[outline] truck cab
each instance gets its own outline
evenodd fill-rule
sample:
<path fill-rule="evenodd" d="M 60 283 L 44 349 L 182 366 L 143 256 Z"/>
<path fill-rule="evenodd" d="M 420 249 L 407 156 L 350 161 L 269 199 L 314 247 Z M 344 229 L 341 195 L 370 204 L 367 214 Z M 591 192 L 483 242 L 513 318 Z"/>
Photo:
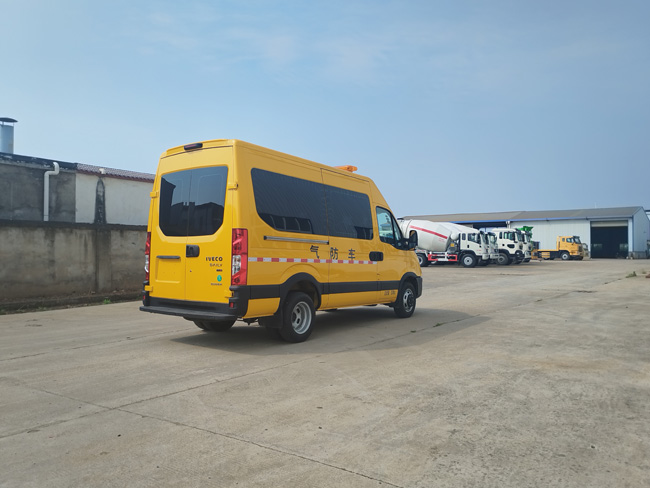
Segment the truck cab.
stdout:
<path fill-rule="evenodd" d="M 497 238 L 496 234 L 493 232 L 486 232 L 485 234 L 488 244 L 488 250 L 491 263 L 497 263 L 498 261 L 499 254 Z"/>
<path fill-rule="evenodd" d="M 587 246 L 581 243 L 580 236 L 556 236 L 556 249 L 541 249 L 537 251 L 537 256 L 542 259 L 551 259 L 559 258 L 564 261 L 573 260 L 583 260 L 587 255 Z"/>
<path fill-rule="evenodd" d="M 496 235 L 496 237 L 499 255 L 497 259 L 497 264 L 501 265 L 520 264 L 524 259 L 523 243 L 520 238 L 518 231 L 516 229 L 508 228 L 494 228 L 490 230 Z"/>

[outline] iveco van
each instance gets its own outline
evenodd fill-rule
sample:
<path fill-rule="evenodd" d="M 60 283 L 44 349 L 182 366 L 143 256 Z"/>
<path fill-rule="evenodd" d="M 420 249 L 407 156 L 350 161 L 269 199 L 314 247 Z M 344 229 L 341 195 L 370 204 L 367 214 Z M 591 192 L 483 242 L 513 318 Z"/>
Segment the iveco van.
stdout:
<path fill-rule="evenodd" d="M 306 340 L 312 332 L 316 310 L 379 304 L 391 306 L 398 317 L 411 317 L 422 290 L 421 272 L 414 251 L 417 237 L 405 238 L 387 204 L 372 180 L 354 173 L 355 167 L 336 168 L 312 162 L 237 140 L 212 140 L 171 148 L 161 156 L 151 196 L 147 239 L 143 311 L 184 317 L 206 331 L 226 331 L 239 319 L 267 327 L 286 341 L 299 342 Z"/>

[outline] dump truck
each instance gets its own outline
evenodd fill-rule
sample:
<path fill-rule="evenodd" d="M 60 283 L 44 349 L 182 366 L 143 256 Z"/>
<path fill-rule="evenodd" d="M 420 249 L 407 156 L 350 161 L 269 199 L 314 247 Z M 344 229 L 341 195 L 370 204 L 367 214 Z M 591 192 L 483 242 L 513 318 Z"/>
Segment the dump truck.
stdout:
<path fill-rule="evenodd" d="M 536 256 L 540 259 L 552 259 L 559 258 L 564 261 L 573 260 L 583 260 L 587 255 L 587 249 L 586 245 L 582 243 L 579 236 L 556 236 L 556 249 L 538 249 L 536 252 Z"/>
<path fill-rule="evenodd" d="M 418 245 L 415 251 L 421 267 L 425 267 L 430 264 L 445 263 L 449 262 L 461 264 L 465 267 L 472 267 L 489 263 L 490 259 L 487 236 L 482 232 L 476 229 L 449 222 L 435 222 L 419 220 L 406 220 L 400 219 L 398 223 L 403 234 L 408 237 L 413 232 L 417 233 L 418 239 Z"/>

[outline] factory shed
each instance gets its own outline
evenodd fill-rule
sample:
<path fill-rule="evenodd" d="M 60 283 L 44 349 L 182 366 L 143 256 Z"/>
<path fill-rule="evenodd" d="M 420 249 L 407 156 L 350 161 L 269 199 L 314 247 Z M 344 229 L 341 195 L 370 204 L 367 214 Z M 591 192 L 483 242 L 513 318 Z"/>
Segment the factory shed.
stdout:
<path fill-rule="evenodd" d="M 591 258 L 650 258 L 650 220 L 643 207 L 615 207 L 611 208 L 577 209 L 573 210 L 525 211 L 405 216 L 404 219 L 427 220 L 437 222 L 452 222 L 486 230 L 495 227 L 515 227 L 532 226 L 533 240 L 539 242 L 542 249 L 555 248 L 557 236 L 575 235 L 580 237 L 583 243 L 588 244 Z"/>

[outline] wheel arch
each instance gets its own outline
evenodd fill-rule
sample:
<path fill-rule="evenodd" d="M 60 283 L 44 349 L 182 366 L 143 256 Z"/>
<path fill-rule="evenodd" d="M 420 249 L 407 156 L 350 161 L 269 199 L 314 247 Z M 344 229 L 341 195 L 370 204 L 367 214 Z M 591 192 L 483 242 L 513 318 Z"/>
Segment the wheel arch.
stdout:
<path fill-rule="evenodd" d="M 422 293 L 422 280 L 421 276 L 419 276 L 412 272 L 409 272 L 404 274 L 400 280 L 399 289 L 401 289 L 404 283 L 410 283 L 414 288 L 416 293 L 416 297 L 420 297 Z"/>
<path fill-rule="evenodd" d="M 284 283 L 280 285 L 280 300 L 279 311 L 290 292 L 302 292 L 308 295 L 312 300 L 315 309 L 319 308 L 321 303 L 321 299 L 323 292 L 323 285 L 317 281 L 314 277 L 307 273 L 299 273 L 287 279 Z"/>

